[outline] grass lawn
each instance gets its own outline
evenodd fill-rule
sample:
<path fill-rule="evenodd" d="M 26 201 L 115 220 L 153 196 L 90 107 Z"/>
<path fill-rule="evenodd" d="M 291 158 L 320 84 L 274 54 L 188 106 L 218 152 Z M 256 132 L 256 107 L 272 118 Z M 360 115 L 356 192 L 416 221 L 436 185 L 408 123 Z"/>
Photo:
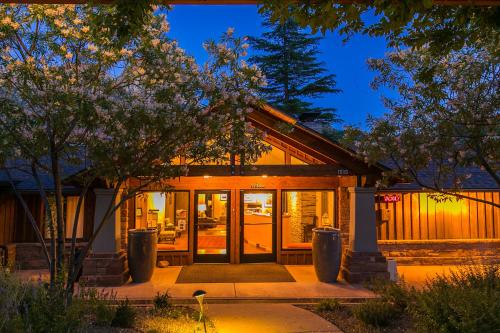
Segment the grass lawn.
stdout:
<path fill-rule="evenodd" d="M 318 315 L 332 323 L 345 333 L 390 333 L 413 332 L 411 320 L 408 316 L 403 314 L 401 317 L 394 320 L 386 327 L 376 328 L 365 324 L 356 318 L 353 314 L 353 308 L 360 305 L 356 304 L 341 305 L 337 308 L 328 310 L 318 309 L 318 305 L 308 304 L 303 305 L 297 305 L 300 307 L 310 311 Z"/>
<path fill-rule="evenodd" d="M 135 324 L 133 328 L 103 327 L 93 326 L 84 331 L 87 333 L 131 333 L 135 332 L 154 333 L 183 333 L 204 332 L 203 323 L 198 322 L 199 316 L 199 312 L 191 307 L 185 306 L 173 306 L 160 312 L 154 311 L 150 308 L 136 308 L 137 314 Z M 216 332 L 215 328 L 212 322 L 207 318 L 206 322 L 207 332 L 212 333 Z"/>

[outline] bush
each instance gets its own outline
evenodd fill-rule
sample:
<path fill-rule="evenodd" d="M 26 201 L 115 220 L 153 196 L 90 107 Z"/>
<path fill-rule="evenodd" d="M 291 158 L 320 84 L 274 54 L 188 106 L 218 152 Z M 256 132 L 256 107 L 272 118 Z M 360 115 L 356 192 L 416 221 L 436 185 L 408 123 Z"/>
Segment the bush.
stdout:
<path fill-rule="evenodd" d="M 115 315 L 112 321 L 111 325 L 115 327 L 126 328 L 133 328 L 135 324 L 136 316 L 136 312 L 134 308 L 129 304 L 129 300 L 127 298 L 124 302 L 123 300 L 116 309 Z"/>
<path fill-rule="evenodd" d="M 379 295 L 380 299 L 393 305 L 402 312 L 408 309 L 414 298 L 415 289 L 407 286 L 403 279 L 401 279 L 397 282 L 394 282 L 386 280 L 379 280 L 373 281 L 370 287 L 375 293 Z"/>
<path fill-rule="evenodd" d="M 9 269 L 0 266 L 0 332 L 15 332 L 22 331 L 23 326 L 22 322 L 21 313 L 22 303 L 30 289 L 29 285 L 20 281 L 11 274 Z"/>
<path fill-rule="evenodd" d="M 373 299 L 365 302 L 357 306 L 353 309 L 353 313 L 356 318 L 364 323 L 364 324 L 375 327 L 384 327 L 389 325 L 394 318 L 400 318 L 401 312 L 395 305 L 388 302 L 382 299 Z"/>
<path fill-rule="evenodd" d="M 170 300 L 170 296 L 167 291 L 165 292 L 160 294 L 158 291 L 157 295 L 153 298 L 154 311 L 161 312 L 167 310 L 171 307 Z"/>
<path fill-rule="evenodd" d="M 58 278 L 53 288 L 40 279 L 36 282 L 27 282 L 18 278 L 7 269 L 0 267 L 0 332 L 44 332 L 63 333 L 80 331 L 92 323 L 103 326 L 109 326 L 115 315 L 114 309 L 108 305 L 109 300 L 115 299 L 115 295 L 111 293 L 100 292 L 96 289 L 80 287 L 78 293 L 73 296 L 71 304 L 66 304 L 66 294 L 62 282 L 62 278 Z"/>
<path fill-rule="evenodd" d="M 423 331 L 456 332 L 497 332 L 500 325 L 500 265 L 488 265 L 486 266 L 472 266 L 458 269 L 448 276 L 441 275 L 433 280 L 427 282 L 423 290 L 416 295 L 416 301 L 412 310 L 418 328 Z"/>
<path fill-rule="evenodd" d="M 334 311 L 341 309 L 341 305 L 338 299 L 332 298 L 334 299 L 329 299 L 321 300 L 316 306 L 316 310 L 321 312 Z"/>

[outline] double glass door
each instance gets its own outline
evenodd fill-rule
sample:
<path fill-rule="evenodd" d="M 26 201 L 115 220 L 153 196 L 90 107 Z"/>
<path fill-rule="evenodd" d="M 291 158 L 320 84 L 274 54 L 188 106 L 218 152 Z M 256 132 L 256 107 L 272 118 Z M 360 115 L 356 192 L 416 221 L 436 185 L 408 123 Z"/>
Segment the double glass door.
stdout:
<path fill-rule="evenodd" d="M 237 239 L 230 239 L 230 228 L 231 204 L 230 191 L 201 191 L 195 191 L 194 248 L 194 261 L 200 263 L 228 263 L 230 259 L 229 255 L 231 242 L 236 242 Z M 244 263 L 253 262 L 276 262 L 276 191 L 257 191 L 243 190 L 240 196 L 240 234 L 239 239 L 240 251 L 240 262 Z"/>
<path fill-rule="evenodd" d="M 276 192 L 272 191 L 241 191 L 241 203 L 240 226 L 241 230 L 240 245 L 240 260 L 242 263 L 255 262 L 276 262 Z"/>
<path fill-rule="evenodd" d="M 195 203 L 194 236 L 195 237 L 194 248 L 194 262 L 218 262 L 225 263 L 229 262 L 230 236 L 230 210 L 231 204 L 229 191 L 195 191 Z"/>

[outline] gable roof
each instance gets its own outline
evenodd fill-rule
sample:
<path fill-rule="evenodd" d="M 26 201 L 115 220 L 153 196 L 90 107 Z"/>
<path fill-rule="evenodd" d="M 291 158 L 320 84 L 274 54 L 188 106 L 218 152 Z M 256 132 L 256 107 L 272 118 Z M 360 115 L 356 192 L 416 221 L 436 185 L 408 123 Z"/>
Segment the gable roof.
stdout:
<path fill-rule="evenodd" d="M 296 148 L 315 157 L 327 164 L 335 165 L 349 170 L 356 175 L 377 175 L 389 169 L 381 164 L 371 165 L 365 162 L 352 150 L 310 128 L 303 125 L 295 118 L 267 104 L 254 108 L 248 116 L 249 121 L 255 126 L 272 136 L 287 143 Z"/>

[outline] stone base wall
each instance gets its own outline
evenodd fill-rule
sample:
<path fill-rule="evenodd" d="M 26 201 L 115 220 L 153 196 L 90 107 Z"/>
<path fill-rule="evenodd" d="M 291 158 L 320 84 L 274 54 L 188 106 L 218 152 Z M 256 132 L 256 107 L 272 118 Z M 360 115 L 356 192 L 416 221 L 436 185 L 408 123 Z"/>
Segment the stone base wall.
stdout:
<path fill-rule="evenodd" d="M 432 265 L 484 263 L 500 263 L 500 239 L 488 239 L 483 240 L 451 240 L 399 241 L 378 241 L 378 245 L 381 252 L 389 259 L 395 259 L 399 264 L 412 265 Z"/>
<path fill-rule="evenodd" d="M 89 255 L 85 260 L 83 266 L 82 274 L 79 282 L 87 286 L 119 286 L 125 284 L 129 278 L 129 273 L 126 251 L 121 251 L 117 253 L 94 253 Z"/>
<path fill-rule="evenodd" d="M 47 262 L 43 252 L 42 245 L 38 243 L 13 243 L 8 245 L 8 261 L 10 266 L 16 269 L 27 270 L 34 269 L 32 270 L 41 269 L 48 269 Z M 66 255 L 68 255 L 70 250 L 70 244 L 66 244 Z M 86 243 L 77 243 L 77 248 L 82 248 Z M 49 251 L 50 253 L 50 245 L 47 245 Z"/>
<path fill-rule="evenodd" d="M 360 283 L 367 282 L 378 279 L 389 280 L 389 274 L 386 258 L 379 252 L 353 252 L 347 249 L 344 253 L 341 269 L 341 275 L 344 280 L 350 283 Z"/>

